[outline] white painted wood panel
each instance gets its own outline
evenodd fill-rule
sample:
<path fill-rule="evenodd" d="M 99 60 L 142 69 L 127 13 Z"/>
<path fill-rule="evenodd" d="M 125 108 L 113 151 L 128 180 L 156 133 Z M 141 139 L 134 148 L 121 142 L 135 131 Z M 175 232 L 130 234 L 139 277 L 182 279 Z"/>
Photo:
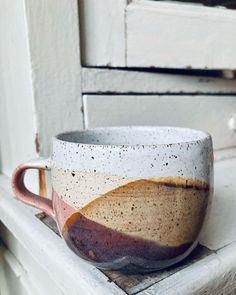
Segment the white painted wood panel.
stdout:
<path fill-rule="evenodd" d="M 78 6 L 77 0 L 59 0 L 55 1 L 39 0 L 25 0 L 25 8 L 30 57 L 31 69 L 33 80 L 33 86 L 35 106 L 37 115 L 37 127 L 39 139 L 39 147 L 41 155 L 48 155 L 50 150 L 51 136 L 56 133 L 71 129 L 83 128 L 83 122 L 81 110 L 81 78 L 79 29 Z"/>
<path fill-rule="evenodd" d="M 236 82 L 233 80 L 229 80 L 218 78 L 195 76 L 168 74 L 130 70 L 105 69 L 93 68 L 82 68 L 82 89 L 83 93 L 142 93 L 146 94 L 151 93 L 229 93 L 236 93 Z"/>
<path fill-rule="evenodd" d="M 1 295 L 14 295 L 12 294 L 21 295 L 39 295 L 44 293 L 39 293 L 35 287 L 30 280 L 28 274 L 23 267 L 12 253 L 0 243 L 0 257 L 1 255 L 0 262 L 1 262 L 0 267 L 1 276 L 0 280 L 1 284 L 0 289 Z"/>
<path fill-rule="evenodd" d="M 7 248 L 14 256 L 17 260 L 19 264 L 23 266 L 24 270 L 32 284 L 38 292 L 40 294 L 44 295 L 46 289 L 49 295 L 65 295 L 61 288 L 52 279 L 45 271 L 41 264 L 37 262 L 30 252 L 25 248 L 22 245 L 19 240 L 15 238 L 13 234 L 2 224 L 0 224 L 0 236 L 2 240 Z M 35 295 L 34 292 L 30 294 Z"/>
<path fill-rule="evenodd" d="M 127 6 L 126 15 L 127 57 L 127 66 L 132 67 L 162 67 L 166 68 L 225 69 L 236 69 L 236 41 L 234 36 L 236 28 L 236 16 L 235 11 L 223 8 L 216 8 L 187 4 L 161 1 L 134 0 Z"/>
<path fill-rule="evenodd" d="M 81 34 L 82 62 L 84 65 L 115 66 L 125 66 L 125 48 L 126 44 L 125 39 L 125 11 L 127 0 L 79 0 L 80 14 Z"/>
<path fill-rule="evenodd" d="M 3 0 L 0 5 L 0 34 L 2 42 L 0 44 L 0 100 L 1 104 L 0 111 L 0 170 L 8 176 L 12 175 L 12 170 L 20 163 L 37 157 L 39 152 L 42 155 L 49 155 L 51 136 L 64 130 L 83 128 L 81 89 L 79 30 L 78 5 L 76 0 L 69 1 L 59 0 L 55 2 L 41 1 L 18 0 L 14 2 Z M 36 187 L 37 177 L 28 176 L 36 173 L 30 172 L 27 176 L 28 182 L 32 184 L 31 187 Z"/>
<path fill-rule="evenodd" d="M 8 265 L 6 261 L 3 261 L 3 265 L 1 265 L 4 271 L 4 276 L 3 278 L 5 282 L 5 286 L 2 287 L 4 288 L 1 292 L 1 294 L 6 295 L 11 295 L 15 294 L 20 295 L 29 295 L 33 294 L 38 295 L 37 293 L 29 293 L 27 289 L 23 286 L 21 282 L 16 275 L 9 265 Z"/>
<path fill-rule="evenodd" d="M 235 160 L 236 155 L 234 150 L 234 159 L 231 158 L 215 162 L 214 190 L 214 194 L 212 200 L 209 212 L 208 217 L 206 221 L 204 229 L 202 232 L 200 242 L 204 245 L 212 250 L 222 249 L 221 248 L 235 241 L 236 241 L 236 219 L 235 215 L 236 203 L 236 158 Z M 219 156 L 215 153 L 215 160 Z"/>
<path fill-rule="evenodd" d="M 236 254 L 235 256 L 236 248 L 236 243 L 234 242 L 228 246 L 217 251 L 215 255 L 211 255 L 180 271 L 163 280 L 138 294 L 140 295 L 155 295 L 159 294 L 178 295 L 233 295 L 236 291 Z"/>
<path fill-rule="evenodd" d="M 236 97 L 214 96 L 193 96 L 189 95 L 181 96 L 174 95 L 170 96 L 166 95 L 84 95 L 85 124 L 87 128 L 102 126 L 127 125 L 155 125 L 178 126 L 196 128 L 205 130 L 211 133 L 213 137 L 214 145 L 215 149 L 224 148 L 236 145 L 236 132 L 229 129 L 228 122 L 232 115 L 236 113 Z"/>
<path fill-rule="evenodd" d="M 24 5 L 24 0 L 17 0 L 13 2 L 8 0 L 2 0 L 0 6 L 0 34 L 1 38 L 0 47 L 0 170 L 7 175 L 11 175 L 12 171 L 19 163 L 27 160 L 36 157 L 37 153 L 35 148 L 36 126 L 36 117 L 34 103 L 29 55 L 27 36 L 27 30 L 25 22 Z"/>

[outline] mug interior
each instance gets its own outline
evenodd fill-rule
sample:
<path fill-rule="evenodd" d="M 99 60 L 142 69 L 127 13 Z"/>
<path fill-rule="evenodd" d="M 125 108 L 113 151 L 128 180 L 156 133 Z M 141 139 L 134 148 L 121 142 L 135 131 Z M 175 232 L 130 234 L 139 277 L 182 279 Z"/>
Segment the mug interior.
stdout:
<path fill-rule="evenodd" d="M 153 127 L 146 126 L 124 126 L 122 127 L 110 127 L 98 128 L 83 130 L 68 132 L 57 135 L 55 139 L 68 142 L 95 145 L 157 145 L 166 144 L 189 143 L 203 140 L 211 136 L 207 133 L 199 130 L 187 128 L 173 127 L 159 127 L 151 126 Z"/>

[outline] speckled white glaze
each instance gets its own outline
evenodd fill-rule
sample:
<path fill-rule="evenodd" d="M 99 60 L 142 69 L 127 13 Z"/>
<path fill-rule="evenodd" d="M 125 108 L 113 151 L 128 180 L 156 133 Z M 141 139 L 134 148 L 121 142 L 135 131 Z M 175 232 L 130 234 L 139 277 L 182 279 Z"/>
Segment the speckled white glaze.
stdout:
<path fill-rule="evenodd" d="M 99 196 L 133 180 L 163 177 L 180 177 L 202 181 L 207 184 L 211 184 L 213 159 L 212 148 L 212 141 L 210 135 L 204 132 L 196 130 L 184 128 L 164 127 L 107 127 L 60 134 L 53 139 L 52 169 L 52 181 L 54 189 L 64 201 L 75 209 L 79 209 Z"/>

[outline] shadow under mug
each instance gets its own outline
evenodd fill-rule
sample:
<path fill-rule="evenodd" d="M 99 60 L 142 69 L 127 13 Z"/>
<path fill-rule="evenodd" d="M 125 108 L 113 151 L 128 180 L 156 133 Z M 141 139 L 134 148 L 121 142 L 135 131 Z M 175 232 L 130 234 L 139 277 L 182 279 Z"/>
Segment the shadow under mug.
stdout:
<path fill-rule="evenodd" d="M 185 258 L 196 246 L 206 213 L 210 196 L 212 192 L 213 166 L 213 153 L 211 136 L 203 131 L 185 128 L 169 127 L 143 127 L 112 127 L 83 130 L 59 134 L 53 138 L 52 155 L 50 159 L 41 159 L 23 164 L 17 167 L 12 177 L 12 186 L 15 194 L 21 201 L 42 210 L 53 218 L 57 223 L 61 235 L 72 250 L 82 258 L 102 269 L 118 269 L 135 272 L 141 272 L 157 270 L 171 265 Z M 27 169 L 40 169 L 51 170 L 51 175 L 53 191 L 52 200 L 44 198 L 29 191 L 24 185 L 24 175 Z"/>

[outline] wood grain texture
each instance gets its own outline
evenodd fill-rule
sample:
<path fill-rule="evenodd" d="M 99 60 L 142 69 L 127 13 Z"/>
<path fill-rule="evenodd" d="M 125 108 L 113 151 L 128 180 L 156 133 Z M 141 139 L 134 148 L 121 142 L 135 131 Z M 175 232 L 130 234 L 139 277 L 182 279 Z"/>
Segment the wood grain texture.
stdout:
<path fill-rule="evenodd" d="M 169 68 L 220 69 L 236 69 L 236 58 L 235 54 L 236 47 L 236 43 L 233 37 L 236 26 L 236 17 L 234 11 L 221 8 L 203 7 L 205 6 L 170 2 L 139 0 L 134 0 L 127 7 L 126 13 L 127 27 L 127 66 L 132 67 L 160 67 Z"/>
<path fill-rule="evenodd" d="M 125 39 L 125 10 L 127 2 L 126 0 L 99 0 L 101 1 L 93 0 L 80 0 L 79 1 L 81 24 L 82 65 L 111 66 L 125 66 L 125 48 L 126 44 Z"/>
<path fill-rule="evenodd" d="M 171 74 L 163 73 L 132 70 L 103 69 L 93 68 L 82 68 L 82 89 L 83 93 L 118 93 L 116 94 L 125 93 L 142 93 L 146 94 L 159 93 L 208 93 L 206 94 L 213 93 L 236 93 L 236 84 L 234 80 L 228 80 L 220 78 L 216 78 L 207 76 L 192 76 L 181 74 Z"/>
<path fill-rule="evenodd" d="M 87 128 L 100 126 L 131 125 L 152 125 L 188 127 L 206 130 L 213 136 L 214 149 L 225 148 L 235 146 L 236 140 L 236 133 L 228 128 L 228 121 L 236 109 L 236 100 L 234 96 L 208 96 L 200 95 L 195 96 L 187 95 L 183 96 L 173 95 L 84 95 L 84 101 L 85 123 Z"/>
<path fill-rule="evenodd" d="M 34 101 L 37 115 L 37 124 L 40 147 L 40 155 L 49 155 L 51 135 L 70 129 L 83 128 L 83 122 L 81 108 L 81 87 L 79 33 L 78 4 L 76 0 L 69 1 L 63 0 L 54 1 L 38 0 L 33 2 L 29 0 L 25 0 L 25 8 L 30 59 L 32 76 Z"/>

